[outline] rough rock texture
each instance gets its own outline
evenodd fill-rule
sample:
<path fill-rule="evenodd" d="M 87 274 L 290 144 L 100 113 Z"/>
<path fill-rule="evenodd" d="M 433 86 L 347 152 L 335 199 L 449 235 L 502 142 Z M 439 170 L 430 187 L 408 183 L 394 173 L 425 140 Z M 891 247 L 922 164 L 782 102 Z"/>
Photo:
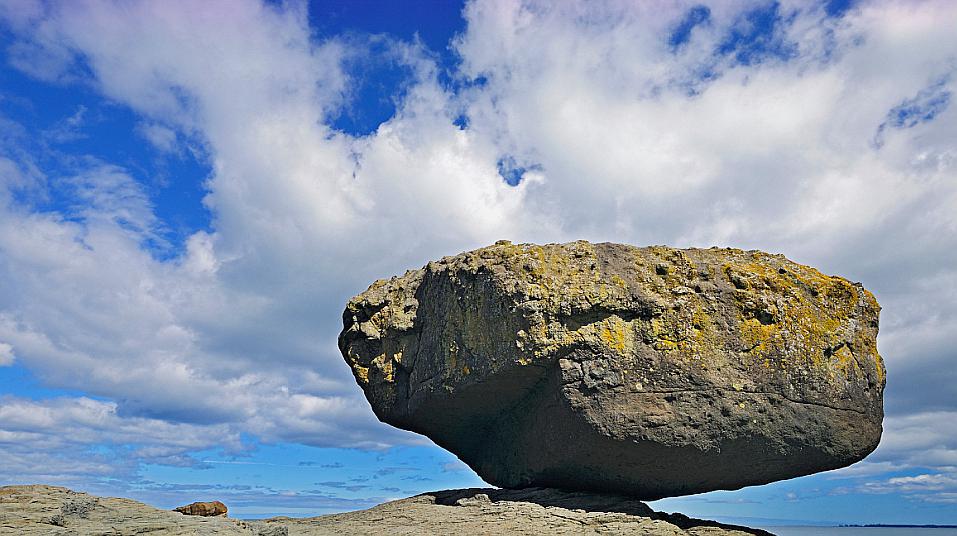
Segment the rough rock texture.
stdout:
<path fill-rule="evenodd" d="M 862 286 L 770 254 L 732 249 L 679 249 L 579 242 L 559 245 L 516 245 L 506 242 L 444 259 L 375 284 L 347 304 L 339 347 L 379 419 L 425 435 L 460 457 L 489 483 L 508 488 L 537 486 L 627 493 L 646 499 L 754 485 L 845 466 L 863 458 L 876 447 L 881 433 L 884 368 L 876 347 L 879 305 Z"/>
<path fill-rule="evenodd" d="M 628 534 L 655 536 L 706 535 L 769 535 L 766 531 L 693 519 L 682 515 L 653 512 L 648 506 L 631 498 L 613 495 L 565 492 L 553 489 L 536 488 L 519 490 L 469 489 L 434 492 L 383 504 L 364 511 L 332 515 L 298 521 L 297 529 L 290 528 L 290 536 L 301 527 L 307 527 L 316 531 L 302 534 L 418 535 L 422 534 L 451 535 L 475 534 L 490 535 L 520 534 L 525 535 L 605 535 Z"/>
<path fill-rule="evenodd" d="M 196 502 L 183 506 L 174 509 L 174 511 L 187 515 L 204 516 L 223 516 L 227 515 L 228 510 L 225 504 L 219 501 L 213 501 L 209 502 Z"/>
<path fill-rule="evenodd" d="M 194 517 L 156 509 L 129 499 L 99 498 L 61 488 L 45 486 L 11 486 L 0 488 L 0 534 L 37 535 L 98 534 L 116 536 L 147 534 L 158 536 L 200 535 L 287 536 L 406 534 L 413 535 L 572 534 L 576 535 L 613 534 L 724 536 L 765 535 L 764 531 L 687 518 L 679 514 L 656 513 L 640 502 L 621 496 L 563 492 L 548 489 L 510 490 L 478 489 L 441 491 L 383 504 L 368 510 L 303 519 L 279 518 L 253 522 L 217 517 Z M 71 514 L 58 519 L 57 525 L 50 521 L 75 504 L 93 505 L 83 515 Z"/>
<path fill-rule="evenodd" d="M 100 498 L 58 487 L 35 485 L 0 487 L 0 534 L 29 536 L 40 535 L 101 535 L 122 536 L 144 534 L 168 536 L 193 535 L 225 535 L 262 536 L 275 534 L 266 524 L 219 517 L 188 516 L 177 512 L 157 509 L 129 499 L 117 498 Z"/>

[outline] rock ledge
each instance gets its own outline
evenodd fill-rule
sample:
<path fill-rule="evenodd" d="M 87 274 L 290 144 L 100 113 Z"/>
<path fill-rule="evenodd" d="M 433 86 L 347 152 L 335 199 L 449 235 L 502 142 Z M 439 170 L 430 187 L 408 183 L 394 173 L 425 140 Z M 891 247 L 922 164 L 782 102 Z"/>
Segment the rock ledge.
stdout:
<path fill-rule="evenodd" d="M 218 517 L 195 517 L 158 509 L 130 499 L 96 497 L 59 487 L 35 485 L 0 487 L 0 534 L 15 534 L 24 536 L 90 534 L 129 536 L 146 533 L 158 536 L 212 535 L 263 536 L 376 535 L 380 534 L 413 535 L 426 534 L 456 536 L 463 534 L 638 534 L 652 536 L 727 536 L 768 535 L 765 531 L 688 518 L 682 515 L 653 512 L 647 505 L 628 497 L 537 488 L 520 490 L 470 489 L 438 491 L 382 504 L 367 510 L 299 519 L 283 517 L 259 521 L 248 521 Z M 58 523 L 50 522 L 60 515 Z"/>

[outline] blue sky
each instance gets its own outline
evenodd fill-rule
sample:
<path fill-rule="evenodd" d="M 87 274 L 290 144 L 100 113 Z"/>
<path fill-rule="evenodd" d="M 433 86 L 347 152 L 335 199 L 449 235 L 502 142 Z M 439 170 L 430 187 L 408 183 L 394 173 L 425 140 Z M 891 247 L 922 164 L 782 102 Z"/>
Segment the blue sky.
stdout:
<path fill-rule="evenodd" d="M 957 9 L 952 2 L 718 2 L 712 3 L 388 2 L 38 2 L 19 0 L 0 3 L 0 279 L 0 483 L 47 483 L 136 498 L 164 507 L 207 497 L 222 499 L 238 515 L 306 515 L 353 509 L 427 490 L 483 485 L 456 457 L 418 437 L 377 423 L 335 347 L 342 305 L 373 280 L 503 238 L 519 242 L 590 240 L 683 246 L 725 245 L 768 250 L 866 284 L 883 305 L 879 346 L 889 368 L 884 441 L 872 456 L 851 468 L 744 490 L 662 500 L 654 507 L 714 518 L 849 522 L 957 523 L 957 114 L 953 102 L 957 64 Z"/>

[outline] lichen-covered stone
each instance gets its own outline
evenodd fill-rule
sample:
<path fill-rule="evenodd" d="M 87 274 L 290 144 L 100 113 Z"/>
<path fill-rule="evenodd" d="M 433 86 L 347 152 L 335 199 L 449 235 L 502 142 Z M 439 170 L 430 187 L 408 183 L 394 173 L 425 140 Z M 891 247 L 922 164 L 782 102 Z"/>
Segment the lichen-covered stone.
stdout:
<path fill-rule="evenodd" d="M 378 281 L 347 304 L 339 346 L 378 417 L 386 423 L 424 434 L 460 457 L 489 483 L 510 488 L 533 486 L 624 492 L 648 499 L 759 484 L 845 466 L 863 458 L 876 447 L 881 433 L 884 366 L 876 348 L 879 305 L 862 286 L 771 254 L 733 249 L 679 249 L 576 242 L 554 246 L 502 243 L 446 258 L 398 277 Z"/>

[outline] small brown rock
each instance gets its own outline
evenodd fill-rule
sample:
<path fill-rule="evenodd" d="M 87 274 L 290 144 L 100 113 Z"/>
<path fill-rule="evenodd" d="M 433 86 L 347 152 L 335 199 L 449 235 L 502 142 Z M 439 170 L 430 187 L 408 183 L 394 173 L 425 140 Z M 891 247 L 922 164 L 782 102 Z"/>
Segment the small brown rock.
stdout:
<path fill-rule="evenodd" d="M 185 515 L 204 516 L 225 516 L 227 513 L 227 508 L 225 504 L 219 501 L 212 501 L 210 502 L 196 502 L 183 506 L 174 509 L 174 511 L 179 512 Z"/>

